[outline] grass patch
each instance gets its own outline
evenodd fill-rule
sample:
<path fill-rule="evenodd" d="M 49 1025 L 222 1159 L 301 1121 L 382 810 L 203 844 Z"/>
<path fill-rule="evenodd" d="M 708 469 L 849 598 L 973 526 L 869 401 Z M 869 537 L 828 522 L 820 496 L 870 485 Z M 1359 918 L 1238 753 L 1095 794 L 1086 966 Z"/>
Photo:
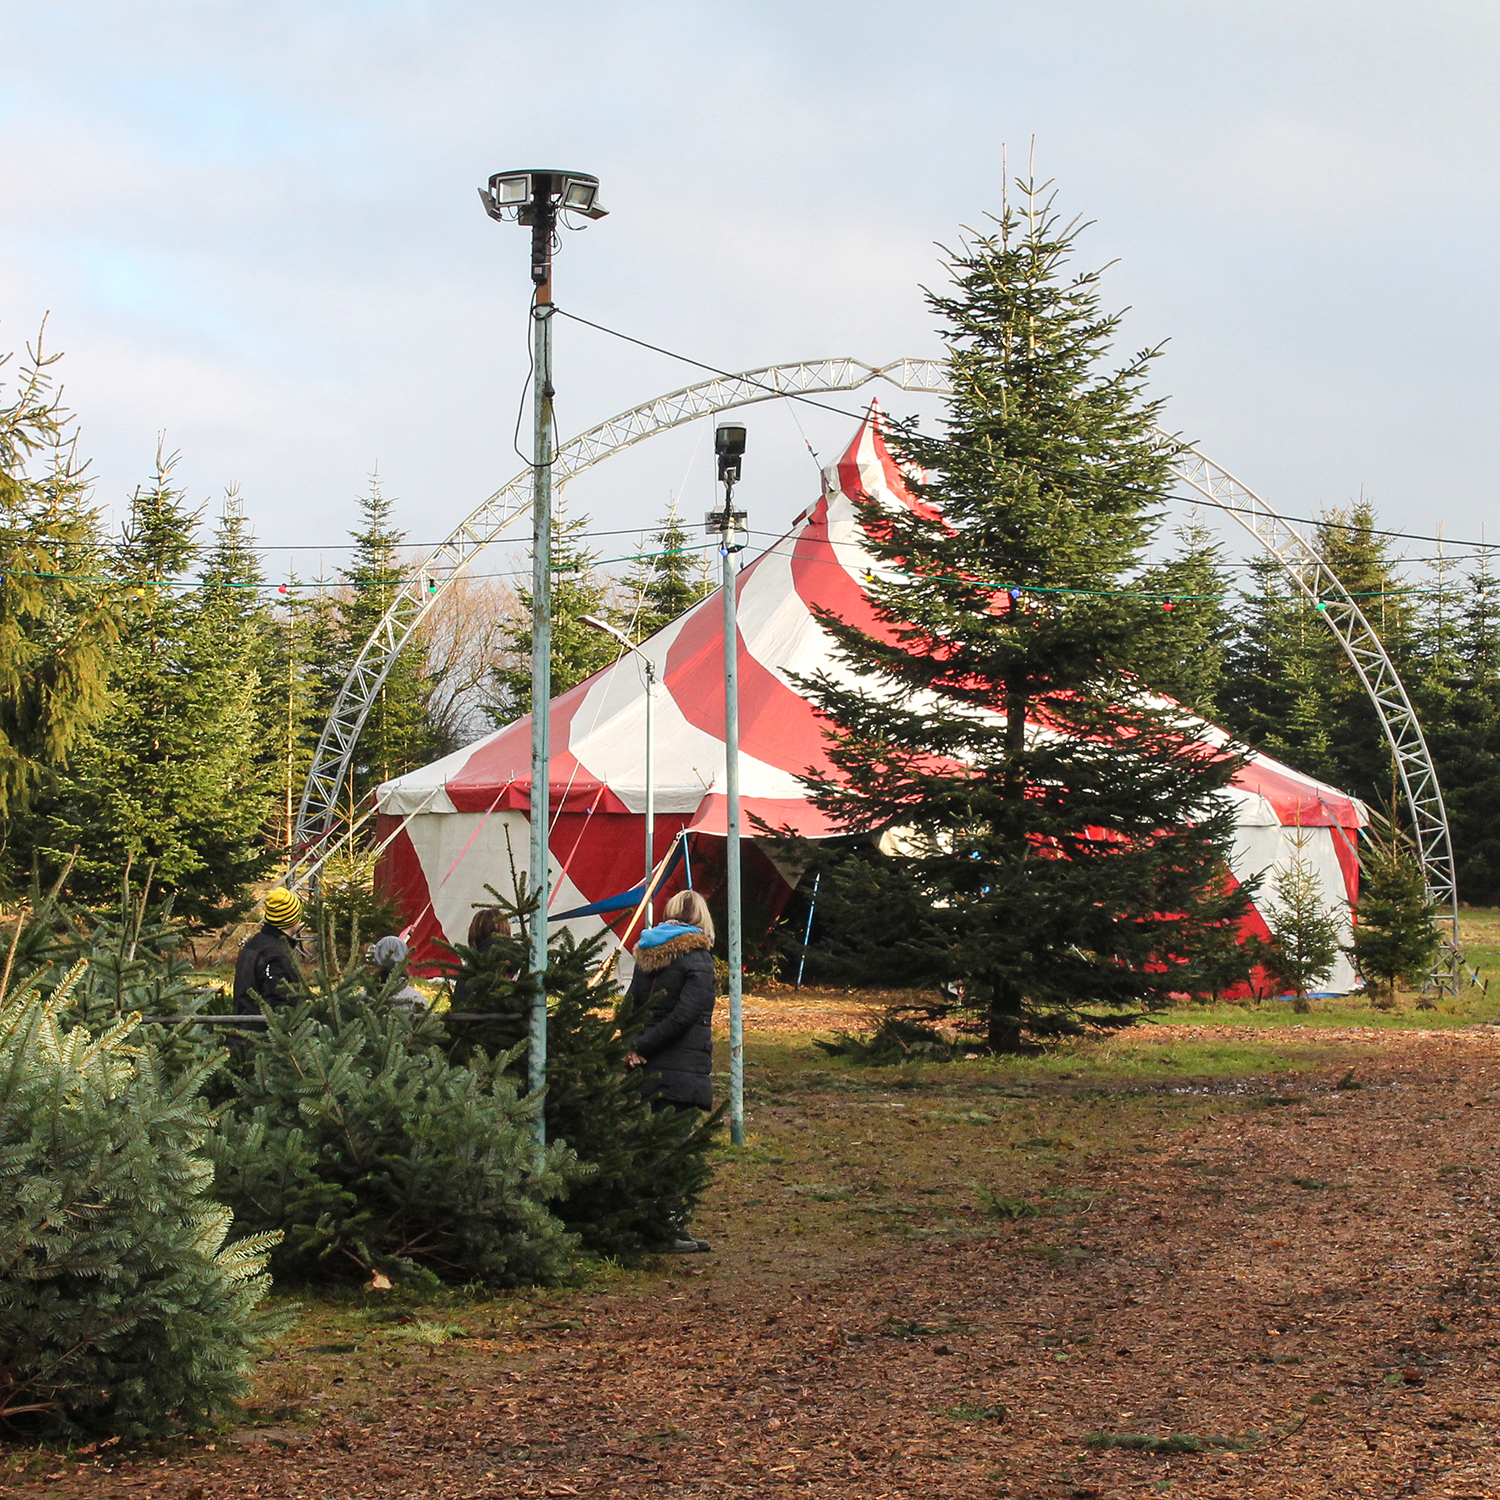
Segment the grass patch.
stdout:
<path fill-rule="evenodd" d="M 1003 1423 L 1009 1416 L 1009 1409 L 1002 1403 L 979 1405 L 968 1403 L 962 1403 L 946 1409 L 946 1415 L 960 1421 L 972 1423 L 986 1422 Z"/>
<path fill-rule="evenodd" d="M 980 1188 L 975 1195 L 984 1210 L 990 1217 L 1012 1221 L 1040 1216 L 1042 1212 L 1040 1205 L 1024 1198 L 998 1196 L 986 1188 Z"/>

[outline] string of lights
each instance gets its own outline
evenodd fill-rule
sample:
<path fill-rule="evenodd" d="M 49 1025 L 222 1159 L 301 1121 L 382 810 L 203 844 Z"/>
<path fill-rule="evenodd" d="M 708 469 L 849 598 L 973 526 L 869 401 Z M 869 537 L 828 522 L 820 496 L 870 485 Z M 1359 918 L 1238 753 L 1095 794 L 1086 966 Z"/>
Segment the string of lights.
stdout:
<path fill-rule="evenodd" d="M 242 590 L 272 594 L 284 598 L 294 593 L 374 588 L 394 590 L 400 585 L 391 580 L 355 581 L 293 581 L 274 584 L 263 581 L 164 579 L 144 583 L 98 575 L 80 575 L 38 570 L 11 569 L 0 574 L 0 584 L 8 576 L 46 579 L 124 588 L 127 595 L 146 597 L 154 590 Z M 1234 593 L 1202 594 L 1139 589 L 1088 589 L 1064 586 L 996 583 L 987 586 L 1017 601 L 1029 596 L 1065 596 L 1131 599 L 1160 602 L 1168 612 L 1180 604 L 1200 602 L 1238 602 L 1245 596 Z M 717 541 L 685 547 L 647 551 L 591 561 L 592 568 L 656 560 L 672 556 L 691 556 L 718 549 Z M 1401 599 L 1438 596 L 1440 590 L 1412 586 L 1363 591 L 1348 591 L 1351 598 Z M 530 568 L 462 575 L 470 579 L 508 579 L 529 576 Z M 843 568 L 839 559 L 803 556 L 801 562 Z M 425 579 L 425 593 L 437 594 L 440 584 L 435 574 Z M 756 549 L 757 559 L 774 551 L 774 544 Z M 1314 607 L 1323 611 L 1326 602 L 1317 599 Z M 556 570 L 560 573 L 577 572 L 578 568 Z M 757 531 L 760 536 L 783 535 Z M 1288 594 L 1275 597 L 1296 598 L 1301 596 Z"/>

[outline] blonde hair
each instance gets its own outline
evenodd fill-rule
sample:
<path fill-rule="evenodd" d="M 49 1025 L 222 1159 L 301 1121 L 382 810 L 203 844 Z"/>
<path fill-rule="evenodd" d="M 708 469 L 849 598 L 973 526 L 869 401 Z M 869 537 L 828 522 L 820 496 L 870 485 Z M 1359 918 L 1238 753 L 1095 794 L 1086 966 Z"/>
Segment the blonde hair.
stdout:
<path fill-rule="evenodd" d="M 689 889 L 678 892 L 667 901 L 663 911 L 664 920 L 681 922 L 698 928 L 711 942 L 715 937 L 714 924 L 706 901 L 698 892 Z"/>

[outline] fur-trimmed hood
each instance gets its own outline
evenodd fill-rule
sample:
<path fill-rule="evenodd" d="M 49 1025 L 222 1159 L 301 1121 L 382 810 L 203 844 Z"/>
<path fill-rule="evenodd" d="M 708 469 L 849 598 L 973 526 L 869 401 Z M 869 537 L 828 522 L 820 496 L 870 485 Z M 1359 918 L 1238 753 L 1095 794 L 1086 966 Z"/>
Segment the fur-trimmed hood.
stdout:
<path fill-rule="evenodd" d="M 711 950 L 713 946 L 712 940 L 702 933 L 695 931 L 685 931 L 663 943 L 649 947 L 638 946 L 632 951 L 637 967 L 646 972 L 656 972 L 669 966 L 674 959 L 692 951 Z"/>

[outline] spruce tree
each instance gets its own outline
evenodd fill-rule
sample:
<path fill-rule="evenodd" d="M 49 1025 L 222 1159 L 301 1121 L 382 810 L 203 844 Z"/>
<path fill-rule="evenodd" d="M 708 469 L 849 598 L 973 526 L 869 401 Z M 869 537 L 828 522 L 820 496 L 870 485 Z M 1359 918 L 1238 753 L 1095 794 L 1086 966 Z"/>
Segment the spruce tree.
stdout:
<path fill-rule="evenodd" d="M 694 567 L 695 559 L 690 538 L 674 507 L 662 521 L 660 530 L 654 534 L 625 584 L 626 595 L 635 601 L 631 624 L 638 639 L 650 636 L 684 614 L 708 594 L 715 585 Z"/>
<path fill-rule="evenodd" d="M 394 505 L 383 493 L 378 476 L 372 475 L 367 491 L 359 503 L 362 519 L 360 530 L 350 533 L 355 546 L 348 566 L 341 574 L 345 593 L 339 605 L 337 655 L 326 667 L 330 702 L 394 598 L 406 575 L 399 552 L 406 534 L 394 524 Z M 423 679 L 421 653 L 407 650 L 396 657 L 364 724 L 351 772 L 356 805 L 381 783 L 429 761 L 434 744 L 427 718 L 427 687 Z"/>
<path fill-rule="evenodd" d="M 1436 909 L 1427 898 L 1420 866 L 1393 839 L 1367 844 L 1361 871 L 1361 887 L 1351 953 L 1362 976 L 1390 995 L 1400 983 L 1412 984 L 1424 979 L 1436 956 L 1439 939 L 1434 923 Z"/>
<path fill-rule="evenodd" d="M 48 783 L 66 764 L 71 751 L 107 709 L 108 657 L 119 630 L 113 591 L 100 581 L 104 566 L 96 515 L 88 505 L 89 487 L 70 440 L 70 418 L 51 389 L 50 368 L 58 356 L 44 357 L 39 348 L 30 354 L 10 399 L 0 399 L 0 818 L 23 811 L 33 792 Z"/>
<path fill-rule="evenodd" d="M 1176 449 L 1159 435 L 1160 404 L 1144 394 L 1156 350 L 1106 367 L 1119 318 L 1100 309 L 1097 273 L 1069 271 L 1076 233 L 1028 188 L 1024 213 L 1011 208 L 953 258 L 954 291 L 929 298 L 948 326 L 950 398 L 943 437 L 924 436 L 910 423 L 892 434 L 903 468 L 931 476 L 912 485 L 920 510 L 860 508 L 870 547 L 883 566 L 869 589 L 883 628 L 869 634 L 823 612 L 847 675 L 820 674 L 801 685 L 830 723 L 829 755 L 838 775 L 806 778 L 814 802 L 848 832 L 884 836 L 883 843 L 835 864 L 820 909 L 839 915 L 846 972 L 891 983 L 960 986 L 992 1049 L 1165 1005 L 1192 983 L 1194 954 L 1244 909 L 1243 893 L 1223 895 L 1234 817 L 1222 795 L 1239 761 L 1205 751 L 1175 709 L 1160 708 L 1139 689 L 1139 673 L 1173 622 L 1134 589 Z"/>
<path fill-rule="evenodd" d="M 1436 760 L 1452 835 L 1459 894 L 1468 903 L 1482 904 L 1500 903 L 1500 828 L 1494 812 L 1500 804 L 1500 580 L 1492 570 L 1487 552 L 1482 553 L 1467 575 L 1459 609 L 1451 677 L 1444 705 L 1446 713 L 1423 715 L 1430 749 Z"/>
<path fill-rule="evenodd" d="M 214 1123 L 201 1091 L 222 1055 L 204 1047 L 187 1066 L 171 1070 L 128 1018 L 95 1028 L 75 1023 L 73 1000 L 89 968 L 85 961 L 44 997 L 33 975 L 12 971 L 10 995 L 0 1005 L 0 1358 L 0 1418 L 8 1431 L 65 1437 L 90 1432 L 139 1439 L 224 1421 L 246 1390 L 258 1343 L 278 1326 L 259 1307 L 270 1286 L 264 1267 L 274 1235 L 228 1240 L 231 1213 L 208 1197 L 214 1174 L 203 1150 Z"/>
<path fill-rule="evenodd" d="M 530 1123 L 535 1105 L 507 1072 L 508 1055 L 453 1067 L 440 1049 L 440 1024 L 364 994 L 361 977 L 324 974 L 296 1006 L 268 1014 L 265 1036 L 252 1042 L 237 1069 L 234 1098 L 212 1143 L 219 1193 L 243 1227 L 286 1234 L 272 1257 L 276 1271 L 298 1279 L 345 1281 L 374 1274 L 428 1286 L 440 1281 L 496 1287 L 558 1282 L 569 1272 L 576 1244 L 546 1206 L 579 1174 L 570 1149 L 553 1143 L 538 1164 Z"/>
<path fill-rule="evenodd" d="M 1294 838 L 1294 855 L 1271 881 L 1272 902 L 1267 903 L 1270 943 L 1263 947 L 1261 957 L 1266 968 L 1294 995 L 1296 1011 L 1306 1013 L 1310 1008 L 1307 993 L 1330 976 L 1339 953 L 1337 919 L 1323 897 L 1321 882 L 1305 857 L 1306 836 L 1299 832 Z"/>
<path fill-rule="evenodd" d="M 559 696 L 614 661 L 620 649 L 607 635 L 581 623 L 583 615 L 609 617 L 609 580 L 597 570 L 598 556 L 581 539 L 589 524 L 588 516 L 569 519 L 560 509 L 554 512 L 552 535 L 551 664 L 553 697 Z M 523 608 L 523 618 L 503 637 L 508 657 L 492 674 L 491 698 L 484 710 L 496 725 L 509 724 L 531 711 L 531 676 L 530 667 L 532 594 L 528 587 L 518 590 Z"/>
<path fill-rule="evenodd" d="M 713 1119 L 686 1132 L 671 1112 L 654 1112 L 642 1093 L 643 1071 L 626 1069 L 625 1058 L 645 1022 L 598 974 L 604 940 L 602 936 L 577 944 L 565 927 L 552 931 L 546 985 L 549 1003 L 546 1114 L 548 1140 L 566 1142 L 589 1169 L 553 1206 L 553 1212 L 596 1254 L 626 1257 L 659 1248 L 686 1219 L 712 1176 L 708 1155 L 718 1133 Z M 531 989 L 525 978 L 529 965 L 528 921 L 535 904 L 508 902 L 496 895 L 496 905 L 507 915 L 513 935 L 495 937 L 484 950 L 456 946 L 457 977 L 463 985 L 462 1011 L 486 1018 L 476 1022 L 452 1021 L 450 1055 L 456 1060 L 505 1057 L 516 1076 L 524 1075 Z"/>
<path fill-rule="evenodd" d="M 1226 647 L 1233 633 L 1229 582 L 1224 566 L 1223 549 L 1197 517 L 1176 531 L 1180 545 L 1175 555 L 1141 573 L 1139 585 L 1144 593 L 1169 596 L 1159 602 L 1170 619 L 1170 628 L 1147 634 L 1140 669 L 1145 685 L 1211 721 L 1218 719 L 1217 700 L 1224 673 Z"/>
<path fill-rule="evenodd" d="M 1324 780 L 1337 781 L 1339 771 L 1329 719 L 1330 668 L 1325 647 L 1333 639 L 1326 623 L 1294 588 L 1276 561 L 1259 557 L 1249 563 L 1250 583 L 1242 599 L 1241 622 L 1227 650 L 1219 706 L 1224 725 L 1245 743 Z"/>
<path fill-rule="evenodd" d="M 323 589 L 304 589 L 293 571 L 287 578 L 285 595 L 277 594 L 265 691 L 266 750 L 271 761 L 272 806 L 268 829 L 271 844 L 278 849 L 288 849 L 293 841 L 296 815 L 306 778 L 331 702 L 320 663 L 329 653 L 319 653 L 319 643 L 334 639 L 333 605 Z"/>
<path fill-rule="evenodd" d="M 1391 540 L 1378 534 L 1373 506 L 1363 499 L 1349 508 L 1326 510 L 1317 531 L 1318 550 L 1378 635 L 1402 680 L 1415 689 L 1420 681 L 1419 637 L 1412 592 L 1391 549 Z M 1319 638 L 1326 679 L 1328 732 L 1332 741 L 1334 766 L 1328 780 L 1378 804 L 1395 808 L 1399 794 L 1392 758 L 1374 706 L 1333 632 L 1324 624 Z"/>
<path fill-rule="evenodd" d="M 65 782 L 40 802 L 25 831 L 46 871 L 68 870 L 68 887 L 83 898 L 110 898 L 128 869 L 174 895 L 179 913 L 197 923 L 220 926 L 248 905 L 247 887 L 266 867 L 261 831 L 268 809 L 266 778 L 256 764 L 258 675 L 253 631 L 243 632 L 252 645 L 242 650 L 240 613 L 246 600 L 224 580 L 205 590 L 182 586 L 198 555 L 195 514 L 171 479 L 174 459 L 161 453 L 153 482 L 138 489 L 113 564 L 127 602 L 121 639 L 113 653 L 110 710 L 76 750 Z M 218 564 L 230 569 L 243 543 L 235 541 Z"/>
<path fill-rule="evenodd" d="M 245 909 L 248 888 L 264 875 L 273 859 L 266 837 L 271 830 L 278 767 L 277 740 L 273 733 L 279 696 L 273 679 L 277 625 L 262 592 L 266 583 L 237 494 L 227 498 L 199 576 L 201 586 L 189 597 L 193 610 L 186 643 L 187 670 L 210 700 L 207 721 L 212 737 L 205 736 L 213 773 L 223 789 L 218 813 L 205 821 L 198 851 L 236 912 Z"/>

